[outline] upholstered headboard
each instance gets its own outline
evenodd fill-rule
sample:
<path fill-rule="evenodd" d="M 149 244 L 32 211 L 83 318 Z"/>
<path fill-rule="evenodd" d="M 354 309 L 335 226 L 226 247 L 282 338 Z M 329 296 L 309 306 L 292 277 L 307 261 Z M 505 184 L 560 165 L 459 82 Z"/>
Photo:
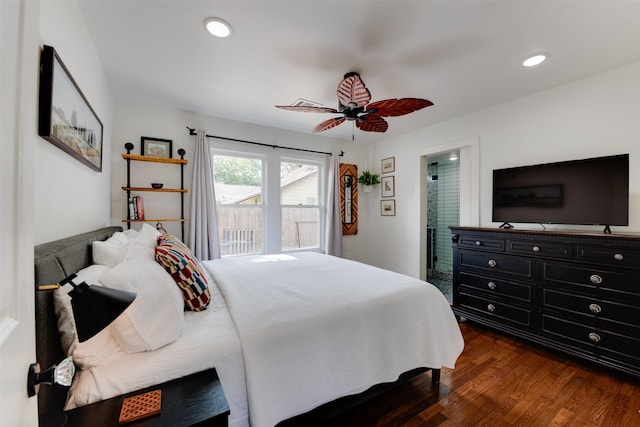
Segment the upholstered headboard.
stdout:
<path fill-rule="evenodd" d="M 112 226 L 36 246 L 35 251 L 35 288 L 36 340 L 36 358 L 42 369 L 58 363 L 65 357 L 62 350 L 57 329 L 57 321 L 54 311 L 52 290 L 39 290 L 39 286 L 55 284 L 72 274 L 92 264 L 92 242 L 98 240 L 105 240 L 117 231 L 122 231 L 122 227 Z M 51 387 L 41 387 L 38 396 L 39 413 L 62 411 L 66 397 L 66 388 L 57 386 Z"/>

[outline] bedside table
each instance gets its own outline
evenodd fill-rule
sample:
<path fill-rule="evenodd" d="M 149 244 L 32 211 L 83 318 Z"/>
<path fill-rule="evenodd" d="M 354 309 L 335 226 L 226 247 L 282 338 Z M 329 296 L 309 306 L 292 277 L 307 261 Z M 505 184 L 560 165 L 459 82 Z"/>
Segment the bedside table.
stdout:
<path fill-rule="evenodd" d="M 128 397 L 159 389 L 162 390 L 161 412 L 159 414 L 128 423 L 122 425 L 136 427 L 160 427 L 215 426 L 226 427 L 228 423 L 229 407 L 215 368 L 201 372 L 112 398 L 74 409 L 66 412 L 68 419 L 65 427 L 75 427 L 88 426 L 97 427 L 118 426 L 118 420 L 123 400 Z"/>

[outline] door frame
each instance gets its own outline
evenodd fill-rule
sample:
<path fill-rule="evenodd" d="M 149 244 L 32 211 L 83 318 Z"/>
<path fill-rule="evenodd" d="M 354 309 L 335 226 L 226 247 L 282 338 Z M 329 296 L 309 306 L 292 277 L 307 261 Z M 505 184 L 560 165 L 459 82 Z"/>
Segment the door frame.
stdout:
<path fill-rule="evenodd" d="M 479 135 L 426 148 L 418 152 L 420 176 L 420 219 L 419 223 L 420 247 L 419 254 L 420 280 L 426 280 L 427 276 L 426 260 L 427 254 L 427 175 L 428 157 L 453 151 L 459 151 L 460 171 L 460 210 L 459 225 L 466 226 L 478 226 L 480 218 L 480 161 L 479 150 L 480 140 Z"/>

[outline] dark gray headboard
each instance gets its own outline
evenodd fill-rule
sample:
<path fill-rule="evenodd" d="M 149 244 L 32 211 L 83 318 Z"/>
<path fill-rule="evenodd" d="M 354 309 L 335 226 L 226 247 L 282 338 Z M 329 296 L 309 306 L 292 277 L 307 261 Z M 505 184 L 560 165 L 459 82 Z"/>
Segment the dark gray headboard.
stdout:
<path fill-rule="evenodd" d="M 105 240 L 117 231 L 122 231 L 122 227 L 112 226 L 47 243 L 42 244 L 35 247 L 35 276 L 36 358 L 42 370 L 58 363 L 65 357 L 60 344 L 53 304 L 53 290 L 39 291 L 38 286 L 54 284 L 74 273 L 92 264 L 92 242 L 98 240 Z M 57 412 L 63 408 L 66 397 L 67 389 L 59 386 L 50 387 L 46 386 L 40 388 L 38 396 L 39 412 Z"/>

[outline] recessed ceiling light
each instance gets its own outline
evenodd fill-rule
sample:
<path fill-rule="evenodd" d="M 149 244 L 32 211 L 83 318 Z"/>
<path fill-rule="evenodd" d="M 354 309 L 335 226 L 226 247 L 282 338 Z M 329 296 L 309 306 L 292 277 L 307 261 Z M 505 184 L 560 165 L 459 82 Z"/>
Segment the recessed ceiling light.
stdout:
<path fill-rule="evenodd" d="M 522 65 L 526 67 L 532 67 L 538 65 L 543 62 L 547 59 L 547 56 L 543 54 L 539 54 L 530 57 L 524 61 L 523 61 Z"/>
<path fill-rule="evenodd" d="M 203 24 L 209 33 L 216 37 L 224 38 L 230 36 L 232 30 L 230 25 L 225 21 L 219 18 L 206 18 Z"/>
<path fill-rule="evenodd" d="M 458 157 L 457 153 L 453 152 L 452 152 L 449 157 L 449 160 L 452 161 L 458 160 Z"/>

